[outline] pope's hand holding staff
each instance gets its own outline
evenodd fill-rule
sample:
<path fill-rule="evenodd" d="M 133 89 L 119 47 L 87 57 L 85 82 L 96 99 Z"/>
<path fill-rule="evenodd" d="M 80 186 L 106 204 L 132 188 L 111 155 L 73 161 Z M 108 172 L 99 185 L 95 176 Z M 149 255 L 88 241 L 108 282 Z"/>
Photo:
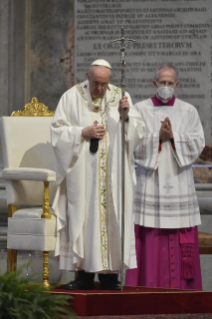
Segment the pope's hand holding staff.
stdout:
<path fill-rule="evenodd" d="M 57 242 L 55 255 L 59 257 L 60 268 L 72 271 L 79 271 L 78 279 L 67 284 L 66 289 L 74 290 L 79 289 L 93 289 L 94 272 L 98 272 L 102 289 L 121 289 L 120 282 L 116 279 L 121 267 L 121 210 L 120 200 L 121 194 L 121 119 L 122 109 L 124 109 L 125 131 L 125 160 L 127 164 L 125 168 L 125 186 L 126 190 L 125 203 L 125 250 L 124 267 L 128 269 L 136 267 L 135 246 L 132 211 L 133 211 L 133 195 L 135 183 L 134 160 L 133 152 L 145 133 L 145 129 L 142 119 L 132 106 L 131 98 L 127 93 L 123 99 L 121 89 L 109 83 L 112 77 L 110 64 L 104 60 L 95 60 L 87 73 L 87 80 L 75 86 L 63 94 L 58 105 L 51 127 L 52 133 L 52 142 L 57 160 L 57 173 L 59 184 L 53 207 L 57 216 Z"/>

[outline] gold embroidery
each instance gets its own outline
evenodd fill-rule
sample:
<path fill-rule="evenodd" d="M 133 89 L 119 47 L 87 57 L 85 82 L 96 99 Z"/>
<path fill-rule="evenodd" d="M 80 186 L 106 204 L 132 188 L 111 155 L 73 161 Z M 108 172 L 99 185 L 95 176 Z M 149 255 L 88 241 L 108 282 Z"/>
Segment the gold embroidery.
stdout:
<path fill-rule="evenodd" d="M 121 98 L 121 89 L 115 86 L 110 84 L 110 90 L 109 95 L 110 97 L 108 103 L 107 101 L 107 105 L 111 107 L 113 106 L 117 107 L 119 99 Z M 85 103 L 86 101 L 84 89 L 88 90 L 87 86 L 85 87 L 81 87 L 84 82 L 80 84 L 77 84 L 76 86 L 80 94 L 84 101 Z M 98 103 L 100 105 L 102 104 L 97 102 L 99 102 L 99 99 L 96 99 L 92 101 L 93 105 L 96 105 Z M 96 109 L 92 110 L 97 112 L 101 109 L 95 110 Z M 86 103 L 85 105 L 87 106 Z"/>
<path fill-rule="evenodd" d="M 83 89 L 80 84 L 77 84 L 76 87 L 78 90 L 82 98 L 85 99 L 85 97 Z"/>
<path fill-rule="evenodd" d="M 112 107 L 110 106 L 115 106 L 117 107 L 119 100 L 121 96 L 121 89 L 117 87 L 113 86 L 112 85 L 112 90 L 110 99 L 108 103 L 107 102 L 108 106 Z"/>
<path fill-rule="evenodd" d="M 99 141 L 99 180 L 100 202 L 100 220 L 101 242 L 102 264 L 104 270 L 109 270 L 109 263 L 108 242 L 108 197 L 107 199 L 108 191 L 107 170 L 108 160 L 108 156 L 107 147 L 108 149 L 107 132 L 104 137 L 104 138 Z M 101 115 L 101 125 L 102 125 L 106 128 L 107 119 L 106 112 L 102 110 Z"/>
<path fill-rule="evenodd" d="M 92 110 L 95 112 L 99 112 L 101 109 L 101 107 L 96 107 Z"/>

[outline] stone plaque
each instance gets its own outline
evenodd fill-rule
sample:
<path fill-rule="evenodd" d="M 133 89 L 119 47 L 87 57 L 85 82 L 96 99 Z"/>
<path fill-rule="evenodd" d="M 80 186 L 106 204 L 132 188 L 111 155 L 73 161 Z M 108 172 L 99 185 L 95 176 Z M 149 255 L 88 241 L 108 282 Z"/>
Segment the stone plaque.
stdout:
<path fill-rule="evenodd" d="M 75 82 L 82 82 L 85 78 L 85 72 L 92 61 L 98 58 L 104 58 L 112 64 L 114 77 L 113 83 L 120 86 L 120 54 L 118 44 L 110 44 L 112 40 L 120 37 L 122 25 L 125 30 L 125 36 L 134 39 L 135 43 L 129 45 L 126 55 L 127 66 L 126 73 L 127 90 L 131 95 L 134 103 L 152 96 L 155 92 L 152 82 L 155 67 L 162 62 L 173 62 L 178 67 L 180 85 L 176 92 L 176 96 L 194 105 L 199 112 L 205 133 L 207 143 L 211 142 L 212 133 L 211 90 L 211 12 L 212 2 L 208 0 L 198 0 L 194 1 L 184 0 L 115 0 L 75 0 Z"/>

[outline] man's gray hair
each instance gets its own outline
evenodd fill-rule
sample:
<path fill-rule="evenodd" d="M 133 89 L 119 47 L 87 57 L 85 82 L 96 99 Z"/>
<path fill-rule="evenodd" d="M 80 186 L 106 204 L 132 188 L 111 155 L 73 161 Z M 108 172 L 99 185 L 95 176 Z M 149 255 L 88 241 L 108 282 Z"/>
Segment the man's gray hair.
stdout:
<path fill-rule="evenodd" d="M 160 70 L 165 69 L 173 69 L 175 72 L 175 81 L 177 81 L 178 75 L 178 71 L 174 64 L 170 63 L 163 63 L 159 65 L 155 71 L 155 79 L 157 82 L 159 78 L 159 74 Z"/>

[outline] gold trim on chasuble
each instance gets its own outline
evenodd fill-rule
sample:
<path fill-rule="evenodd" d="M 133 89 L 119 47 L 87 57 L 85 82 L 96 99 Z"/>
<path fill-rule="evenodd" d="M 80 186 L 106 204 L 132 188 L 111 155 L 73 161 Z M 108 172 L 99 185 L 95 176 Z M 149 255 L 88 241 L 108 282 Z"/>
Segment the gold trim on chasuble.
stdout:
<path fill-rule="evenodd" d="M 101 244 L 101 250 L 102 264 L 103 270 L 110 270 L 109 257 L 109 252 L 108 229 L 108 173 L 107 175 L 108 167 L 108 131 L 103 139 L 99 140 L 98 157 L 99 166 L 98 164 L 99 175 L 98 173 L 99 179 L 99 200 L 100 222 Z M 95 105 L 101 106 L 103 100 L 99 99 L 92 101 L 94 105 L 93 112 L 101 111 L 100 117 L 101 121 L 100 125 L 102 125 L 107 131 L 107 112 L 106 110 L 107 106 L 118 106 L 121 90 L 118 88 L 110 85 L 110 90 L 111 90 L 110 94 L 111 96 L 108 102 L 104 107 L 104 109 L 101 108 L 95 109 Z M 84 100 L 85 98 L 84 92 L 81 86 L 77 85 L 78 90 L 83 98 Z"/>
<path fill-rule="evenodd" d="M 107 131 L 103 139 L 99 140 L 98 158 L 99 166 L 98 164 L 99 176 L 99 193 L 100 215 L 100 221 L 101 241 L 101 245 L 102 265 L 104 270 L 109 270 L 109 262 L 108 239 L 108 182 L 107 178 L 108 164 L 108 134 Z M 104 111 L 103 109 L 100 114 L 101 120 L 101 125 L 107 130 L 107 119 L 106 106 Z"/>

